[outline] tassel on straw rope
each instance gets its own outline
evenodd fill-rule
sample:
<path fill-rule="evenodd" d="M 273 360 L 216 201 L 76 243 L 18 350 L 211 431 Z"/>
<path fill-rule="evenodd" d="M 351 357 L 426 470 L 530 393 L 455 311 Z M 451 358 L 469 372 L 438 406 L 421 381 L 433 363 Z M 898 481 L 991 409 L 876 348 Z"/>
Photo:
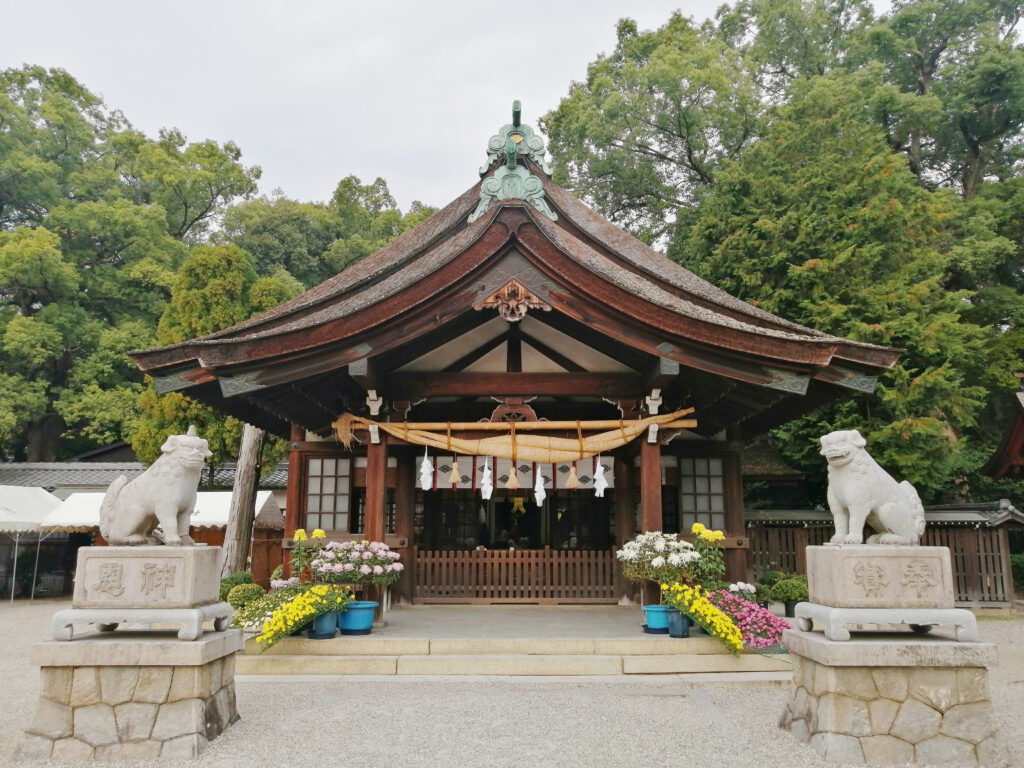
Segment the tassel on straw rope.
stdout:
<path fill-rule="evenodd" d="M 461 475 L 457 457 L 455 457 L 453 461 L 449 481 L 453 488 L 457 486 L 461 481 Z"/>
<path fill-rule="evenodd" d="M 519 489 L 519 485 L 517 477 L 517 458 L 516 435 L 516 424 L 512 420 L 510 434 L 511 438 L 512 448 L 511 466 L 508 479 L 505 485 L 506 489 L 513 490 Z"/>
<path fill-rule="evenodd" d="M 578 475 L 577 468 L 577 462 L 573 461 L 566 483 L 566 488 L 573 490 L 579 489 L 581 485 Z M 583 440 L 581 422 L 577 419 L 576 423 L 578 435 L 580 455 L 580 459 L 584 458 L 584 444 Z"/>

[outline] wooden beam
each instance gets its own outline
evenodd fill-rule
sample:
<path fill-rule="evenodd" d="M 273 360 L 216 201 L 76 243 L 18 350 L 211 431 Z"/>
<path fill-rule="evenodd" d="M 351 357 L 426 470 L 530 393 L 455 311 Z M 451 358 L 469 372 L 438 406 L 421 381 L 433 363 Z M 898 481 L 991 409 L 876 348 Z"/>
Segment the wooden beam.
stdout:
<path fill-rule="evenodd" d="M 663 357 L 659 357 L 651 367 L 647 370 L 645 387 L 647 390 L 656 389 L 666 390 L 680 373 L 680 364 L 673 360 Z"/>
<path fill-rule="evenodd" d="M 506 372 L 511 373 L 518 373 L 522 372 L 522 354 L 521 331 L 520 327 L 518 323 L 510 323 L 507 338 L 508 337 L 506 363 Z"/>
<path fill-rule="evenodd" d="M 380 389 L 380 378 L 377 373 L 375 362 L 371 359 L 366 358 L 362 358 L 348 364 L 347 369 L 347 373 L 360 389 L 365 392 Z"/>
<path fill-rule="evenodd" d="M 554 312 L 540 312 L 531 314 L 532 318 L 593 348 L 636 371 L 646 370 L 654 356 L 644 351 L 626 345 L 614 338 L 592 329 L 565 315 Z"/>
<path fill-rule="evenodd" d="M 524 332 L 521 332 L 521 339 L 549 359 L 569 372 L 585 372 L 586 369 L 574 361 L 553 349 L 538 339 Z"/>
<path fill-rule="evenodd" d="M 379 370 L 386 374 L 422 356 L 428 352 L 452 341 L 493 319 L 489 314 L 470 310 L 450 319 L 439 327 L 433 329 L 413 339 L 385 351 L 377 357 Z"/>
<path fill-rule="evenodd" d="M 605 373 L 464 373 L 399 373 L 391 375 L 382 386 L 388 398 L 418 400 L 433 396 L 588 396 L 614 399 L 640 397 L 644 394 L 643 378 L 635 374 Z"/>
<path fill-rule="evenodd" d="M 489 352 L 496 348 L 506 341 L 508 337 L 507 334 L 499 334 L 475 348 L 461 357 L 451 364 L 441 370 L 445 373 L 452 373 L 461 371 L 481 358 Z"/>

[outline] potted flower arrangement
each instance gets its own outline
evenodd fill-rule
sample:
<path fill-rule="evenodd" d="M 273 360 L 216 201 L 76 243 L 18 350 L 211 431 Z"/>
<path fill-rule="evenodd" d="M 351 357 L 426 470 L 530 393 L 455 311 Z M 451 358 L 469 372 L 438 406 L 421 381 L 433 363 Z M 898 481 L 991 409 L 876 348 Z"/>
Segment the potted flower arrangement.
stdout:
<path fill-rule="evenodd" d="M 743 636 L 741 631 L 729 615 L 713 604 L 706 593 L 699 585 L 692 586 L 685 584 L 673 583 L 662 585 L 663 600 L 666 605 L 688 615 L 708 634 L 720 640 L 731 653 L 738 655 L 743 649 Z"/>
<path fill-rule="evenodd" d="M 795 576 L 779 580 L 772 588 L 772 598 L 785 604 L 785 615 L 792 618 L 795 614 L 795 603 L 808 600 L 808 587 L 806 576 Z"/>
<path fill-rule="evenodd" d="M 692 544 L 679 538 L 677 534 L 668 534 L 660 532 L 641 533 L 631 541 L 625 543 L 616 554 L 621 563 L 624 577 L 633 582 L 653 581 L 662 584 L 673 582 L 688 583 L 694 579 L 695 567 L 702 556 Z M 663 634 L 669 632 L 667 607 L 662 605 L 644 605 L 647 621 L 644 631 Z"/>
<path fill-rule="evenodd" d="M 262 652 L 302 627 L 323 617 L 345 611 L 352 600 L 351 590 L 347 586 L 320 584 L 305 589 L 299 588 L 299 593 L 282 603 L 264 622 L 260 633 L 256 638 Z M 335 618 L 330 631 L 330 637 L 334 635 Z"/>
<path fill-rule="evenodd" d="M 300 583 L 308 583 L 309 567 L 311 562 L 323 546 L 323 542 L 326 537 L 326 532 L 321 529 L 315 529 L 309 537 L 305 530 L 300 528 L 295 531 L 292 536 L 293 546 L 291 550 L 291 568 L 293 577 L 298 578 Z"/>
<path fill-rule="evenodd" d="M 393 551 L 382 541 L 361 541 L 330 542 L 318 550 L 310 561 L 310 571 L 317 580 L 329 583 L 348 584 L 369 584 L 385 587 L 395 582 L 404 570 L 399 553 Z M 339 626 L 343 634 L 369 634 L 372 629 L 374 609 L 380 604 L 376 601 L 360 600 L 351 602 L 345 612 L 339 616 Z"/>
<path fill-rule="evenodd" d="M 721 544 L 725 538 L 724 533 L 719 530 L 709 529 L 701 523 L 694 523 L 690 530 L 694 537 L 693 547 L 700 556 L 694 565 L 693 574 L 695 582 L 699 584 L 707 591 L 727 586 L 721 580 L 725 572 L 725 564 Z"/>

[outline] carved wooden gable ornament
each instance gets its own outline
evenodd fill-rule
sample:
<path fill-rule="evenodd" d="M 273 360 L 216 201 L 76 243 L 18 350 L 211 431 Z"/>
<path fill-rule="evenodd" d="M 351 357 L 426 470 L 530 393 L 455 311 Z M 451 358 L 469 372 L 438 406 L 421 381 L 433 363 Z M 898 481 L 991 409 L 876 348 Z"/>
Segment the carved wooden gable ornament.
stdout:
<path fill-rule="evenodd" d="M 503 319 L 509 322 L 519 322 L 525 317 L 529 309 L 540 309 L 544 311 L 549 311 L 553 308 L 537 296 L 515 279 L 508 281 L 503 287 L 480 302 L 474 305 L 475 310 L 495 308 Z"/>

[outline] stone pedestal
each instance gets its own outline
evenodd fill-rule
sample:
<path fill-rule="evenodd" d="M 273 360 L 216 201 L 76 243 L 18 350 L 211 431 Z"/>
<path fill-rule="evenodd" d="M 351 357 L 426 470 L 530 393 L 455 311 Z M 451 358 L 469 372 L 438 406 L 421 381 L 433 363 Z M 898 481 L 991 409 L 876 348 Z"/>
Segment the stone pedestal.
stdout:
<path fill-rule="evenodd" d="M 15 755 L 20 760 L 112 761 L 157 758 L 196 758 L 211 740 L 239 718 L 235 708 L 234 656 L 244 646 L 240 629 L 222 632 L 206 633 L 196 641 L 180 641 L 155 632 L 123 632 L 82 637 L 70 642 L 46 642 L 34 645 L 32 661 L 41 667 L 41 693 L 36 715 Z"/>
<path fill-rule="evenodd" d="M 216 631 L 229 627 L 232 614 L 230 604 L 218 602 L 220 583 L 218 565 L 220 548 L 198 545 L 189 547 L 149 546 L 85 547 L 79 549 L 72 608 L 55 613 L 52 624 L 52 636 L 58 640 L 71 640 L 74 624 L 90 624 L 102 631 L 113 631 L 121 624 L 174 624 L 179 626 L 178 639 L 193 640 L 202 635 L 202 622 L 214 619 Z"/>
<path fill-rule="evenodd" d="M 831 642 L 820 633 L 789 630 L 784 633 L 784 643 L 795 661 L 792 690 L 778 725 L 809 744 L 828 761 L 852 765 L 888 765 L 914 762 L 930 764 L 1000 768 L 1009 765 L 996 736 L 988 685 L 988 668 L 997 662 L 994 644 L 958 642 L 937 637 L 919 638 L 909 634 L 864 634 L 849 642 Z"/>
<path fill-rule="evenodd" d="M 953 609 L 955 605 L 950 555 L 948 547 L 879 545 L 828 545 L 807 547 L 806 554 L 810 602 L 837 608 L 870 608 Z"/>

